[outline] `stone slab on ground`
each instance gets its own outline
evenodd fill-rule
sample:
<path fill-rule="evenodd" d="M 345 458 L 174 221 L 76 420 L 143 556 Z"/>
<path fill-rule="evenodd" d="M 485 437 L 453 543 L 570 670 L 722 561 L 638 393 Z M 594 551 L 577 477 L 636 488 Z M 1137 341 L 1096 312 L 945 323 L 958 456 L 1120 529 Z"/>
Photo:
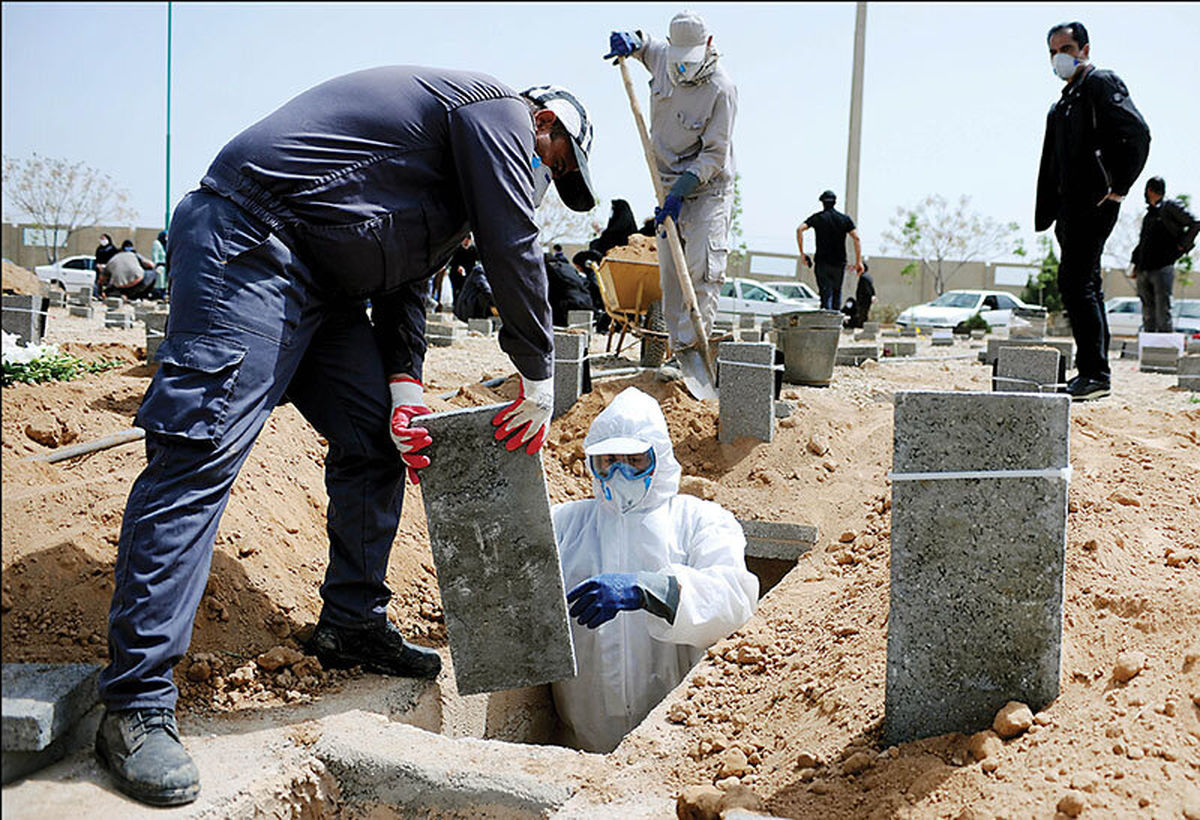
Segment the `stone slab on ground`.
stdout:
<path fill-rule="evenodd" d="M 882 346 L 882 352 L 885 357 L 906 357 L 915 356 L 917 343 L 914 341 L 901 340 L 898 339 L 894 340 L 884 340 Z"/>
<path fill-rule="evenodd" d="M 426 337 L 429 343 L 436 346 L 449 346 L 466 336 L 466 328 L 462 324 L 447 322 L 426 322 Z"/>
<path fill-rule="evenodd" d="M 90 320 L 95 318 L 95 308 L 90 305 L 80 305 L 72 304 L 69 308 L 69 315 L 73 317 L 77 317 Z"/>
<path fill-rule="evenodd" d="M 1065 379 L 1065 368 L 1059 350 L 1049 347 L 1017 347 L 1007 346 L 1000 349 L 993 377 L 993 390 L 997 392 L 1056 392 Z"/>
<path fill-rule="evenodd" d="M 859 366 L 868 359 L 878 360 L 880 356 L 880 345 L 851 345 L 849 346 L 839 346 L 836 355 L 835 364 L 846 366 Z"/>
<path fill-rule="evenodd" d="M 473 694 L 547 683 L 573 677 L 576 670 L 559 558 L 551 520 L 541 452 L 531 455 L 522 448 L 510 452 L 494 438 L 493 417 L 505 404 L 427 415 L 421 420 L 434 439 L 425 452 L 432 461 L 421 473 L 421 487 L 459 693 Z"/>
<path fill-rule="evenodd" d="M 87 306 L 91 304 L 92 298 L 92 290 L 86 286 L 67 291 L 67 305 Z"/>
<path fill-rule="evenodd" d="M 1176 373 L 1178 364 L 1179 352 L 1176 347 L 1168 346 L 1152 346 L 1141 344 L 1139 354 L 1139 370 L 1143 372 Z"/>
<path fill-rule="evenodd" d="M 1061 340 L 1044 338 L 1040 339 L 1028 338 L 997 338 L 993 337 L 987 339 L 987 349 L 980 352 L 980 360 L 990 365 L 996 362 L 1000 348 L 1006 346 L 1046 346 L 1053 347 L 1059 351 L 1065 362 L 1065 368 L 1069 370 L 1074 367 L 1074 344 L 1072 340 L 1066 338 Z"/>
<path fill-rule="evenodd" d="M 2 669 L 2 708 L 2 751 L 36 752 L 46 748 L 69 729 L 98 702 L 97 679 L 101 667 L 93 664 L 42 664 L 4 663 Z"/>
<path fill-rule="evenodd" d="M 476 319 L 473 318 L 468 320 L 468 332 L 477 333 L 484 336 L 490 336 L 493 330 L 492 323 L 490 318 Z"/>
<path fill-rule="evenodd" d="M 1200 355 L 1190 354 L 1179 358 L 1177 366 L 1178 382 L 1177 386 L 1181 389 L 1193 392 L 1200 392 Z"/>
<path fill-rule="evenodd" d="M 322 721 L 322 734 L 312 750 L 339 783 L 342 799 L 354 807 L 389 809 L 404 816 L 541 818 L 557 810 L 571 798 L 577 788 L 566 775 L 601 757 L 554 746 L 521 745 L 470 738 L 451 739 L 399 723 L 390 722 L 383 716 L 360 711 L 331 716 Z"/>
<path fill-rule="evenodd" d="M 773 440 L 775 429 L 775 347 L 769 343 L 723 342 L 718 345 L 718 375 L 720 387 L 718 442 L 730 443 L 743 436 L 769 442 Z"/>
<path fill-rule="evenodd" d="M 900 336 L 905 337 L 916 337 L 918 334 L 918 328 L 914 326 L 904 327 L 899 329 Z"/>
<path fill-rule="evenodd" d="M 738 519 L 747 541 L 746 556 L 753 557 L 795 561 L 815 546 L 818 536 L 818 528 L 812 525 L 784 522 L 749 521 Z"/>
<path fill-rule="evenodd" d="M 126 329 L 132 328 L 134 323 L 134 316 L 132 312 L 126 308 L 119 308 L 117 309 L 107 309 L 104 319 L 104 325 L 107 327 Z"/>
<path fill-rule="evenodd" d="M 996 712 L 1008 701 L 1017 699 L 1037 711 L 1058 696 L 1062 641 L 1062 617 L 1068 480 L 1059 470 L 1068 466 L 1069 397 L 1061 394 L 900 392 L 895 395 L 890 586 L 884 732 L 887 745 L 955 731 L 969 734 L 989 727 Z M 906 480 L 901 475 L 999 470 L 1046 471 L 1041 477 L 1000 476 Z"/>

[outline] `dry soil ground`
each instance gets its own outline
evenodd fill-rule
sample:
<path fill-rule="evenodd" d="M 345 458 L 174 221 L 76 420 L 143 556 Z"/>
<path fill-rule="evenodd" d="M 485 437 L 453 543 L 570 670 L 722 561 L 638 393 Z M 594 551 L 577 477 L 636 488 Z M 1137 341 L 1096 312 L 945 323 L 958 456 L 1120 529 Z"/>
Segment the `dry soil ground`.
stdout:
<path fill-rule="evenodd" d="M 716 500 L 742 518 L 807 522 L 820 526 L 820 543 L 762 602 L 753 621 L 714 648 L 683 684 L 610 757 L 610 774 L 586 785 L 598 800 L 618 800 L 640 793 L 672 795 L 697 784 L 740 782 L 755 791 L 775 814 L 792 817 L 1051 817 L 1060 808 L 1099 816 L 1200 817 L 1200 407 L 1193 395 L 1173 390 L 1174 376 L 1139 374 L 1131 361 L 1114 361 L 1114 396 L 1073 408 L 1062 692 L 1028 731 L 975 760 L 966 737 L 950 735 L 883 750 L 877 743 L 883 708 L 887 613 L 892 396 L 904 389 L 987 390 L 989 373 L 961 343 L 942 361 L 887 361 L 837 370 L 831 388 L 784 388 L 795 409 L 771 443 L 716 444 L 717 408 L 650 374 L 605 380 L 553 426 L 545 458 L 553 502 L 590 494 L 580 443 L 591 420 L 615 393 L 632 383 L 660 398 L 685 475 L 684 491 Z M 142 331 L 106 330 L 53 311 L 48 337 L 83 357 L 124 359 L 122 368 L 74 382 L 3 389 L 3 625 L 3 661 L 103 661 L 113 564 L 124 501 L 145 457 L 136 443 L 54 465 L 25 460 L 72 441 L 91 439 L 129 427 L 153 369 L 141 362 Z M 282 702 L 316 699 L 344 684 L 347 674 L 331 676 L 294 652 L 299 634 L 316 618 L 325 559 L 323 443 L 291 406 L 275 412 L 234 487 L 222 525 L 189 656 L 178 668 L 184 713 L 252 713 Z M 395 595 L 390 614 L 415 641 L 445 647 L 444 627 L 418 490 L 411 488 L 387 577 Z M 427 363 L 427 394 L 434 409 L 501 401 L 512 388 L 457 387 L 513 371 L 493 338 L 470 337 L 450 348 L 432 348 Z M 1113 677 L 1119 655 L 1135 652 L 1139 673 L 1125 683 Z M 278 664 L 253 660 L 272 649 Z"/>

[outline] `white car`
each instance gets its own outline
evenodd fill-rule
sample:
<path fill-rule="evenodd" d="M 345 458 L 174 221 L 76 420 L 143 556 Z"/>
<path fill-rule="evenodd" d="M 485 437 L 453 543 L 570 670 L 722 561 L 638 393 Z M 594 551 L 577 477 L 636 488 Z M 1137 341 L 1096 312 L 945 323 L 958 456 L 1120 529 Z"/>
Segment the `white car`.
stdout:
<path fill-rule="evenodd" d="M 1191 336 L 1200 335 L 1200 299 L 1181 299 L 1175 301 L 1173 312 L 1175 330 Z"/>
<path fill-rule="evenodd" d="M 1033 308 L 1008 292 L 988 290 L 953 290 L 945 293 L 930 302 L 910 307 L 900 313 L 895 322 L 901 326 L 914 326 L 926 328 L 954 328 L 977 313 L 992 327 L 1007 327 L 1011 321 L 1013 308 Z"/>
<path fill-rule="evenodd" d="M 769 280 L 760 283 L 783 296 L 794 301 L 806 303 L 813 309 L 818 309 L 820 305 L 819 295 L 815 292 L 805 283 L 793 280 L 785 280 L 781 281 Z"/>
<path fill-rule="evenodd" d="M 1143 324 L 1142 307 L 1140 299 L 1136 297 L 1114 297 L 1106 301 L 1105 306 L 1106 316 L 1110 334 L 1118 336 L 1137 336 Z"/>
<path fill-rule="evenodd" d="M 77 290 L 84 287 L 93 289 L 95 281 L 95 257 L 88 255 L 76 255 L 61 259 L 51 264 L 34 267 L 34 273 L 39 279 L 50 284 L 63 287 L 67 290 Z"/>
<path fill-rule="evenodd" d="M 732 321 L 737 314 L 751 314 L 766 316 L 815 309 L 810 303 L 789 299 L 764 283 L 748 279 L 738 278 L 730 278 L 722 285 L 718 299 L 718 311 L 716 317 L 717 321 Z"/>

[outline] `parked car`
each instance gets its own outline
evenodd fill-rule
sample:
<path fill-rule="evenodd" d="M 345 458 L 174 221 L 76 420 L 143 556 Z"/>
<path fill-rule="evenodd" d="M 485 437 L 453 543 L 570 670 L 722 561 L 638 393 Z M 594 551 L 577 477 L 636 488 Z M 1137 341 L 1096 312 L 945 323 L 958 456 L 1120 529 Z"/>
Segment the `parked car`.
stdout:
<path fill-rule="evenodd" d="M 820 305 L 819 295 L 806 284 L 795 280 L 769 280 L 760 283 L 783 296 L 794 301 L 809 303 L 812 309 L 818 309 Z"/>
<path fill-rule="evenodd" d="M 1142 307 L 1140 299 L 1136 297 L 1116 297 L 1108 299 L 1105 303 L 1105 308 L 1110 334 L 1118 336 L 1137 336 L 1142 326 Z"/>
<path fill-rule="evenodd" d="M 726 279 L 719 293 L 716 319 L 720 321 L 733 321 L 736 314 L 755 314 L 765 316 L 814 309 L 812 303 L 789 299 L 763 282 L 740 278 Z"/>
<path fill-rule="evenodd" d="M 977 313 L 992 327 L 1008 327 L 1012 318 L 1012 309 L 1017 308 L 1032 307 L 1011 294 L 1002 291 L 984 290 L 953 290 L 945 293 L 930 302 L 910 307 L 901 312 L 895 322 L 901 326 L 915 326 L 933 328 L 954 328 Z"/>
<path fill-rule="evenodd" d="M 95 281 L 95 257 L 88 255 L 75 255 L 58 260 L 54 263 L 35 267 L 34 272 L 39 279 L 52 285 L 61 286 L 68 290 L 76 290 L 83 287 L 93 289 Z"/>
<path fill-rule="evenodd" d="M 1200 299 L 1181 299 L 1175 301 L 1173 311 L 1175 331 L 1189 334 L 1189 336 L 1200 335 Z"/>

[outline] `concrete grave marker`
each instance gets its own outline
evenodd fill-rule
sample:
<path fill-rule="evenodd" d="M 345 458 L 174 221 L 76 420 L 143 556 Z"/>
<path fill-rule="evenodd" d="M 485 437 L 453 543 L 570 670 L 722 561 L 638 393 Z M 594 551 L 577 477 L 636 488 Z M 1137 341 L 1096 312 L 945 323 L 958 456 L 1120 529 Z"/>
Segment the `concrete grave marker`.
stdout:
<path fill-rule="evenodd" d="M 899 392 L 895 395 L 890 598 L 885 703 L 885 743 L 894 744 L 955 731 L 969 734 L 989 727 L 997 711 L 1009 700 L 1021 701 L 1037 712 L 1058 696 L 1061 655 L 1068 476 L 1069 397 L 1061 394 Z"/>
<path fill-rule="evenodd" d="M 594 326 L 594 317 L 592 311 L 582 310 L 569 310 L 567 313 L 567 322 L 569 328 L 586 330 L 590 334 Z"/>
<path fill-rule="evenodd" d="M 97 679 L 101 666 L 89 664 L 38 664 L 4 663 L 2 669 L 2 708 L 3 783 L 8 782 L 59 760 L 69 751 L 72 731 L 80 721 L 98 702 Z"/>
<path fill-rule="evenodd" d="M 20 343 L 27 346 L 40 344 L 44 335 L 49 301 L 48 297 L 19 294 L 4 294 L 2 298 L 2 327 L 3 331 L 16 335 Z"/>
<path fill-rule="evenodd" d="M 1178 358 L 1177 364 L 1178 388 L 1194 392 L 1200 392 L 1200 355 L 1192 354 Z"/>
<path fill-rule="evenodd" d="M 1143 372 L 1166 373 L 1176 373 L 1178 360 L 1180 355 L 1179 350 L 1173 346 L 1152 346 L 1142 343 L 1139 350 L 1139 370 Z"/>
<path fill-rule="evenodd" d="M 852 366 L 859 366 L 868 359 L 878 360 L 880 356 L 880 345 L 853 345 L 849 346 L 838 346 L 835 363 L 839 365 Z"/>
<path fill-rule="evenodd" d="M 493 417 L 505 404 L 427 415 L 420 420 L 434 439 L 426 451 L 432 463 L 421 471 L 421 485 L 458 690 L 463 695 L 533 686 L 574 677 L 576 670 L 560 563 L 551 520 L 541 452 L 530 456 L 523 448 L 510 452 L 494 438 Z"/>
<path fill-rule="evenodd" d="M 1069 370 L 1074 367 L 1074 342 L 1070 339 L 1025 339 L 1001 338 L 989 337 L 987 341 L 987 349 L 979 353 L 979 359 L 989 365 L 996 362 L 1001 347 L 1035 346 L 1042 347 L 1053 347 L 1059 351 L 1065 362 L 1065 368 Z"/>
<path fill-rule="evenodd" d="M 1057 392 L 1059 385 L 1065 382 L 1065 367 L 1058 349 L 1047 347 L 1001 347 L 993 374 L 993 390 L 997 392 L 1023 392 L 1028 393 Z"/>
<path fill-rule="evenodd" d="M 916 341 L 898 340 L 888 340 L 883 342 L 883 355 L 887 357 L 906 357 L 915 356 L 916 352 Z"/>
<path fill-rule="evenodd" d="M 477 333 L 483 336 L 490 336 L 492 332 L 492 324 L 490 319 L 475 319 L 473 318 L 468 320 L 468 332 Z"/>
<path fill-rule="evenodd" d="M 588 332 L 555 331 L 554 336 L 554 418 L 561 416 L 572 408 L 583 392 L 590 391 L 590 380 L 588 372 L 588 346 L 589 336 Z"/>
<path fill-rule="evenodd" d="M 730 443 L 742 435 L 768 442 L 773 440 L 775 428 L 775 347 L 769 343 L 721 342 L 718 347 L 718 376 L 720 389 L 718 442 Z"/>

